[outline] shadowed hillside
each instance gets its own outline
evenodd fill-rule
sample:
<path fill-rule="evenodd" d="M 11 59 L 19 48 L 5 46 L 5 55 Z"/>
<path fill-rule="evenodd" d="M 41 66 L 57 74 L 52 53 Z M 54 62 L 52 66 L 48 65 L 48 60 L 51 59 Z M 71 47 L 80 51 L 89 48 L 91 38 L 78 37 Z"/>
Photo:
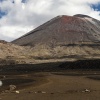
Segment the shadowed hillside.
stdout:
<path fill-rule="evenodd" d="M 94 70 L 96 71 L 100 71 L 100 65 L 99 67 L 100 63 L 100 59 L 96 59 L 94 60 L 81 60 L 70 62 L 72 61 L 67 62 L 69 61 L 65 62 L 57 62 L 47 63 L 33 64 L 23 64 L 11 65 L 1 66 L 0 69 L 1 72 L 0 73 L 3 74 L 7 74 L 11 73 L 15 74 L 19 73 L 23 74 L 24 73 L 36 72 L 40 71 L 38 72 L 44 72 L 42 71 L 47 72 L 51 71 L 55 72 L 58 71 L 62 71 L 66 70 L 64 71 L 71 70 L 79 70 L 90 71 Z"/>

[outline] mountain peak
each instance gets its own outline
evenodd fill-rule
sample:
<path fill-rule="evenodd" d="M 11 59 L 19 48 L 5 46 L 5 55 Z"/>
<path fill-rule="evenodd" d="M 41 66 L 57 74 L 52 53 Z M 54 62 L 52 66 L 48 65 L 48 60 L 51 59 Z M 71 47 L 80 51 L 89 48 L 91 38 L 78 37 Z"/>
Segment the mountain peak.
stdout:
<path fill-rule="evenodd" d="M 44 46 L 44 44 L 49 45 L 53 44 L 54 45 L 65 44 L 63 45 L 72 44 L 83 42 L 88 42 L 86 41 L 91 42 L 100 41 L 100 22 L 97 20 L 93 18 L 86 15 L 85 15 L 78 14 L 73 16 L 61 15 L 56 17 L 41 25 L 35 29 L 31 31 L 25 35 L 20 38 L 13 41 L 11 42 L 19 45 L 29 45 L 33 46 L 33 45 L 35 46 L 39 44 L 43 44 Z"/>
<path fill-rule="evenodd" d="M 74 17 L 78 17 L 85 18 L 83 17 L 91 18 L 93 18 L 87 15 L 80 14 L 76 14 L 75 16 L 74 14 Z"/>

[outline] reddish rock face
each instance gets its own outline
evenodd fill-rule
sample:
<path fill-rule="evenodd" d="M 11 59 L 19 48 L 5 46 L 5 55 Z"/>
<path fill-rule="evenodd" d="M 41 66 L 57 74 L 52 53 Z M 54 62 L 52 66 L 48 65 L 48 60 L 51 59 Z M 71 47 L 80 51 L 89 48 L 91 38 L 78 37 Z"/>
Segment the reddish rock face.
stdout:
<path fill-rule="evenodd" d="M 100 40 L 100 21 L 97 20 L 91 17 L 85 15 L 81 15 L 80 14 L 72 16 L 61 15 L 63 16 L 58 16 L 54 18 L 40 26 L 23 36 L 11 42 L 19 45 L 31 45 L 31 46 L 40 44 L 51 45 L 51 44 L 56 45 L 60 45 L 65 44 L 63 45 L 70 44 L 80 43 L 87 42 L 99 42 Z"/>

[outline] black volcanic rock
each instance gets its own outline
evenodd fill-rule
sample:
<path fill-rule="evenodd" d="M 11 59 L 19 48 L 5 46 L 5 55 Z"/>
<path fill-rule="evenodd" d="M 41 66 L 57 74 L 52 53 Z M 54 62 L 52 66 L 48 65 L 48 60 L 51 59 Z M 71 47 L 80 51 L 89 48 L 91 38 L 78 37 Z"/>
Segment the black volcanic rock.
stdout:
<path fill-rule="evenodd" d="M 50 20 L 42 25 L 31 31 L 25 35 L 13 41 L 12 42 L 12 43 L 20 45 L 29 45 L 34 46 L 39 44 L 52 45 L 52 44 L 55 45 L 62 45 L 71 44 L 87 42 L 87 43 L 92 42 L 99 42 L 100 40 L 100 21 L 97 20 L 93 18 L 86 15 L 82 15 L 78 14 L 78 15 L 71 16 L 61 15 L 63 16 L 58 16 Z"/>

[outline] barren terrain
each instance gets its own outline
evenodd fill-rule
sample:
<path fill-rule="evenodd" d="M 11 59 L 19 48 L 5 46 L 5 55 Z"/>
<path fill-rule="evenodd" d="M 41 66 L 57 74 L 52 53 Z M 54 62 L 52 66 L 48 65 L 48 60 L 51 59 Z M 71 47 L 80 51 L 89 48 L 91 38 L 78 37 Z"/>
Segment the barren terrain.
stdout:
<path fill-rule="evenodd" d="M 100 100 L 100 72 L 98 71 L 91 71 L 93 72 L 87 71 L 73 71 L 75 72 L 69 71 L 66 71 L 62 72 L 46 72 L 24 75 L 24 77 L 27 76 L 27 78 L 30 78 L 36 81 L 37 82 L 30 82 L 30 84 L 24 85 L 20 85 L 25 83 L 21 83 L 17 85 L 17 89 L 16 90 L 20 92 L 18 94 L 13 92 L 15 91 L 7 92 L 1 92 L 0 94 L 0 98 L 3 100 L 67 100 Z M 22 76 L 18 76 L 14 75 L 13 78 L 17 77 L 21 77 Z M 98 76 L 99 77 L 98 79 L 94 78 Z M 11 79 L 11 76 L 9 76 L 10 77 Z M 89 78 L 90 77 L 92 78 Z M 9 88 L 8 89 L 9 91 Z"/>

